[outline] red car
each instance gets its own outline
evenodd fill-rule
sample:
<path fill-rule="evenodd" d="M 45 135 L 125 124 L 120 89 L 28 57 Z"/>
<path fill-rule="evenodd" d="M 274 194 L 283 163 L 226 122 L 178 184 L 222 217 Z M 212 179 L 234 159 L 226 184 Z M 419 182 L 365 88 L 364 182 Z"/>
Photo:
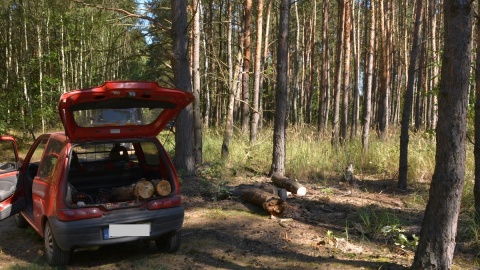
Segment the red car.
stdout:
<path fill-rule="evenodd" d="M 68 92 L 61 96 L 58 107 L 60 117 L 66 132 L 43 134 L 37 138 L 24 159 L 20 162 L 15 139 L 9 136 L 0 136 L 0 220 L 15 215 L 16 226 L 23 227 L 29 225 L 44 239 L 47 262 L 52 265 L 67 265 L 71 252 L 76 249 L 91 248 L 112 244 L 138 240 L 154 240 L 158 249 L 168 252 L 177 251 L 180 245 L 184 213 L 180 195 L 180 188 L 177 174 L 167 153 L 157 138 L 158 133 L 185 107 L 194 100 L 190 93 L 161 87 L 155 82 L 107 82 L 101 86 Z M 110 118 L 108 122 L 94 121 L 107 110 Z M 132 112 L 134 121 L 129 121 L 124 112 Z M 115 114 L 122 119 L 115 121 Z"/>

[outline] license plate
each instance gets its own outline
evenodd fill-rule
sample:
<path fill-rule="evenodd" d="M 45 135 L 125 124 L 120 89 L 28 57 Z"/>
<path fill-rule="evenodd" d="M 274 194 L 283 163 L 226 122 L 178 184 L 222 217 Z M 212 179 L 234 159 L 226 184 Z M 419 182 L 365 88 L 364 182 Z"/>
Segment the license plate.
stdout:
<path fill-rule="evenodd" d="M 150 223 L 146 223 L 148 224 L 110 224 L 109 227 L 104 229 L 104 239 L 108 239 L 120 237 L 137 236 L 150 236 L 150 227 L 151 229 Z"/>

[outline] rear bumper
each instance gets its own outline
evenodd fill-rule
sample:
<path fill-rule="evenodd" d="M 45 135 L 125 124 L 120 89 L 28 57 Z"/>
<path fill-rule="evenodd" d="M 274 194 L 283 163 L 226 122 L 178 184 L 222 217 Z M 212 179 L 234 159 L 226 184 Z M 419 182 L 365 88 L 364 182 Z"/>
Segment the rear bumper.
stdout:
<path fill-rule="evenodd" d="M 77 247 L 85 247 L 100 246 L 134 241 L 139 240 L 155 239 L 167 233 L 181 230 L 184 218 L 184 210 L 183 206 L 151 211 L 147 210 L 129 209 L 113 211 L 108 215 L 99 218 L 65 222 L 60 221 L 55 217 L 50 217 L 49 220 L 56 242 L 62 250 L 70 250 Z M 104 230 L 109 227 L 109 224 L 140 224 L 142 223 L 151 223 L 151 229 L 150 236 L 134 236 L 104 239 Z"/>

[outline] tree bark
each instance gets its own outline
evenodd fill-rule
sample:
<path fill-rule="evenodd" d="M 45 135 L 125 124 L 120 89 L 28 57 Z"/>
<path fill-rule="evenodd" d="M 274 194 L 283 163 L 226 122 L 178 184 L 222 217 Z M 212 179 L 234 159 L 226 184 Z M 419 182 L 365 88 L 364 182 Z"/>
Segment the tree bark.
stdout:
<path fill-rule="evenodd" d="M 249 86 L 250 78 L 251 46 L 251 32 L 252 10 L 252 0 L 245 0 L 244 3 L 244 31 L 243 57 L 242 86 L 242 115 L 241 113 L 242 121 L 242 130 L 244 133 L 248 131 L 250 119 L 250 101 Z"/>
<path fill-rule="evenodd" d="M 370 0 L 370 11 L 369 34 L 369 38 L 367 52 L 365 73 L 366 81 L 365 79 L 364 96 L 363 119 L 362 144 L 362 148 L 364 153 L 368 152 L 369 142 L 369 136 L 371 117 L 371 99 L 373 84 L 373 78 L 374 56 L 375 28 L 376 23 L 375 20 L 375 0 Z"/>
<path fill-rule="evenodd" d="M 419 49 L 420 51 L 420 55 L 418 59 L 417 68 L 417 85 L 416 89 L 415 112 L 415 120 L 414 118 L 415 133 L 421 130 L 424 123 L 424 106 L 425 108 L 424 99 L 424 86 L 425 74 L 424 70 L 425 66 L 425 51 L 426 49 L 425 44 L 421 44 Z M 421 35 L 424 39 L 426 30 Z M 423 21 L 424 19 L 422 16 L 421 20 Z"/>
<path fill-rule="evenodd" d="M 411 114 L 413 103 L 413 92 L 415 69 L 416 71 L 417 56 L 419 48 L 419 41 L 422 29 L 423 8 L 422 1 L 417 1 L 415 10 L 416 14 L 415 27 L 414 25 L 413 42 L 412 49 L 410 55 L 410 59 L 408 73 L 407 89 L 406 90 L 404 100 L 404 106 L 402 114 L 401 126 L 400 145 L 399 175 L 398 179 L 397 188 L 401 190 L 407 190 L 408 155 L 409 131 Z"/>
<path fill-rule="evenodd" d="M 342 113 L 340 129 L 340 142 L 343 143 L 347 140 L 348 128 L 349 104 L 350 95 L 351 87 L 351 80 L 350 76 L 351 70 L 350 71 L 351 63 L 351 41 L 352 19 L 351 17 L 352 13 L 352 0 L 345 0 L 344 3 L 344 42 L 344 64 L 343 87 L 342 96 L 343 94 L 341 113 Z"/>
<path fill-rule="evenodd" d="M 466 125 L 468 101 L 469 82 L 472 46 L 471 42 L 473 13 L 473 1 L 444 0 L 444 43 L 441 74 L 440 90 L 438 99 L 439 109 L 437 131 L 436 164 L 424 217 L 418 246 L 413 263 L 412 269 L 451 269 L 455 245 L 455 240 L 465 174 L 466 148 Z"/>
<path fill-rule="evenodd" d="M 361 78 L 360 74 L 361 50 L 361 46 L 360 39 L 361 31 L 360 22 L 362 15 L 360 6 L 360 2 L 354 2 L 352 8 L 352 21 L 353 27 L 352 27 L 354 50 L 353 54 L 354 56 L 354 82 L 353 93 L 352 120 L 350 138 L 352 141 L 358 134 L 358 126 L 360 114 L 360 86 Z M 358 3 L 358 9 L 357 20 L 355 23 L 355 7 Z"/>
<path fill-rule="evenodd" d="M 321 79 L 319 93 L 320 94 L 318 118 L 318 125 L 319 137 L 323 136 L 325 132 L 328 122 L 328 114 L 327 112 L 328 108 L 327 104 L 329 101 L 328 94 L 330 86 L 329 83 L 329 60 L 330 62 L 329 53 L 329 36 L 328 31 L 329 27 L 329 0 L 324 0 L 322 7 L 323 14 L 322 29 L 322 58 Z"/>
<path fill-rule="evenodd" d="M 378 110 L 378 127 L 379 137 L 382 141 L 385 137 L 388 129 L 389 119 L 389 103 L 390 87 L 389 78 L 390 80 L 389 49 L 388 40 L 389 34 L 387 30 L 388 18 L 388 13 L 385 8 L 385 1 L 380 0 L 380 13 L 382 17 L 380 19 L 381 47 L 381 60 L 380 64 L 381 68 L 380 81 L 380 86 Z M 391 3 L 387 1 L 387 5 L 391 5 Z"/>
<path fill-rule="evenodd" d="M 193 85 L 193 92 L 195 99 L 193 105 L 194 133 L 194 148 L 195 164 L 202 164 L 202 151 L 203 147 L 202 140 L 202 118 L 200 96 L 201 92 L 200 57 L 200 10 L 201 0 L 194 0 L 193 3 L 194 20 L 193 21 L 193 63 L 192 67 Z"/>
<path fill-rule="evenodd" d="M 475 84 L 476 97 L 475 108 L 475 143 L 474 147 L 475 167 L 474 197 L 475 205 L 475 218 L 478 224 L 480 224 L 480 45 L 480 20 L 477 20 L 477 30 L 476 37 L 477 41 L 476 58 Z M 480 5 L 478 5 L 478 10 L 477 14 L 480 14 Z"/>
<path fill-rule="evenodd" d="M 258 124 L 260 117 L 260 90 L 261 76 L 263 64 L 262 59 L 262 49 L 263 27 L 263 0 L 258 0 L 257 7 L 257 38 L 255 55 L 254 72 L 254 77 L 253 100 L 252 105 L 253 109 L 252 116 L 250 131 L 250 142 L 255 142 L 257 138 L 258 128 Z"/>
<path fill-rule="evenodd" d="M 277 72 L 277 87 L 275 97 L 276 104 L 275 113 L 273 143 L 273 155 L 270 175 L 276 172 L 284 174 L 285 170 L 286 148 L 286 134 L 287 120 L 286 122 L 287 113 L 286 109 L 288 105 L 288 67 L 289 31 L 290 9 L 290 0 L 281 0 L 280 9 L 280 21 L 278 41 Z"/>
<path fill-rule="evenodd" d="M 332 145 L 336 148 L 338 145 L 340 139 L 339 136 L 340 122 L 339 124 L 340 112 L 340 104 L 341 86 L 342 62 L 343 56 L 343 34 L 345 11 L 344 4 L 344 0 L 337 0 L 338 4 L 338 15 L 337 36 L 336 59 L 334 86 L 335 87 L 334 100 L 332 131 Z"/>
<path fill-rule="evenodd" d="M 186 9 L 187 5 L 187 0 L 171 0 L 172 12 L 172 27 L 173 51 L 172 64 L 174 76 L 175 87 L 184 91 L 192 92 L 191 75 L 190 76 L 188 53 L 188 34 L 187 13 Z M 175 144 L 175 151 L 174 162 L 178 170 L 182 170 L 189 175 L 195 175 L 194 139 L 193 116 L 192 104 L 183 109 L 179 114 L 176 121 Z"/>

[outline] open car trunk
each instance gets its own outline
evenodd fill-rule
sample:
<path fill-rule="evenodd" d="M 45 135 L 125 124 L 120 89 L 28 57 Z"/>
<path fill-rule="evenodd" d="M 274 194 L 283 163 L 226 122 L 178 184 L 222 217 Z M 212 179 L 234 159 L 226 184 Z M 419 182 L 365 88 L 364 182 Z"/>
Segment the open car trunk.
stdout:
<path fill-rule="evenodd" d="M 130 141 L 120 141 L 76 144 L 71 151 L 67 181 L 66 203 L 72 208 L 96 205 L 102 206 L 106 209 L 122 208 L 142 205 L 149 200 L 172 196 L 179 192 L 174 180 L 176 176 L 171 167 L 163 147 L 154 139 Z"/>

